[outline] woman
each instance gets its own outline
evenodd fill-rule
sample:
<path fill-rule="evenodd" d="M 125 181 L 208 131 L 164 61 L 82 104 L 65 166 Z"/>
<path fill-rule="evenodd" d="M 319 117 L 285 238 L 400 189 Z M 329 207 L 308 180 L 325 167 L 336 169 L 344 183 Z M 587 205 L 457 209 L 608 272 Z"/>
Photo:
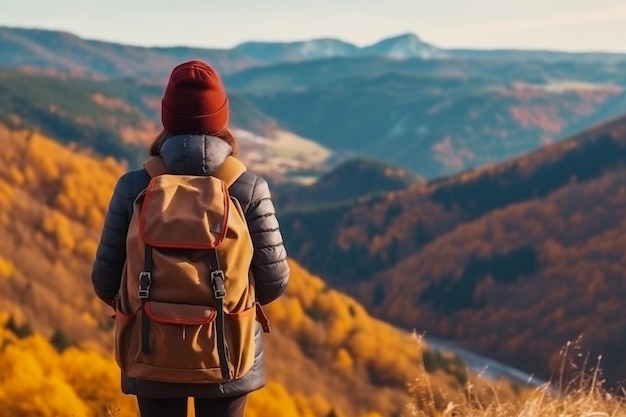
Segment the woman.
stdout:
<path fill-rule="evenodd" d="M 228 129 L 229 107 L 227 95 L 217 72 L 209 65 L 200 61 L 190 61 L 177 66 L 172 72 L 162 100 L 161 118 L 164 129 L 151 146 L 151 156 L 161 156 L 169 173 L 187 175 L 212 175 L 230 155 L 235 155 L 238 149 L 236 140 Z M 122 392 L 136 395 L 142 417 L 187 416 L 187 397 L 194 397 L 196 416 L 243 416 L 247 394 L 261 387 L 265 384 L 261 338 L 261 329 L 258 324 L 255 335 L 255 356 L 253 368 L 239 379 L 219 384 L 170 383 L 130 378 L 122 373 Z M 230 195 L 236 198 L 242 206 L 252 239 L 254 253 L 250 268 L 253 274 L 257 301 L 265 305 L 284 293 L 289 277 L 286 254 L 267 183 L 255 175 L 245 171 L 229 188 Z M 126 240 L 135 198 L 149 184 L 150 177 L 144 168 L 128 172 L 119 179 L 110 202 L 92 272 L 92 280 L 96 294 L 107 304 L 112 305 L 119 291 L 122 273 L 126 257 Z"/>

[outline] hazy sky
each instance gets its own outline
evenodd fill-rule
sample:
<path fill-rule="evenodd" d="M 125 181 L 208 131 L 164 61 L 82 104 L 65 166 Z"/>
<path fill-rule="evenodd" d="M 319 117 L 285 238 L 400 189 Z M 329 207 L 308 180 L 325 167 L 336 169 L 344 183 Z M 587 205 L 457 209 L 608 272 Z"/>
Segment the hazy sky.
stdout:
<path fill-rule="evenodd" d="M 288 41 L 327 37 L 339 38 L 359 45 L 369 44 L 388 36 L 409 32 L 417 34 L 424 40 L 440 47 L 557 49 L 571 51 L 626 51 L 626 0 L 309 0 L 181 0 L 102 0 L 98 1 L 72 0 L 0 0 L 0 26 L 37 27 L 69 31 L 82 37 L 136 45 L 157 46 L 181 45 L 226 48 L 248 40 Z"/>

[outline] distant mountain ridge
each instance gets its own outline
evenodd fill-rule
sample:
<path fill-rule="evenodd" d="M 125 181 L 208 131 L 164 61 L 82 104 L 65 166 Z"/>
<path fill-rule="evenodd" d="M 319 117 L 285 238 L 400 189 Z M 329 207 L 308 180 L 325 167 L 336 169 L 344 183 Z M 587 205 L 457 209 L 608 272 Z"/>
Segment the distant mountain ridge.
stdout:
<path fill-rule="evenodd" d="M 313 41 L 285 42 L 262 42 L 256 41 L 246 42 L 236 46 L 233 50 L 261 61 L 273 63 L 306 59 L 314 59 L 341 56 L 346 56 L 354 53 L 359 50 L 355 45 L 336 39 L 329 38 L 327 39 L 317 39 Z"/>
<path fill-rule="evenodd" d="M 181 47 L 159 48 L 140 47 L 115 43 L 84 39 L 67 32 L 47 30 L 0 27 L 0 66 L 11 68 L 20 67 L 36 68 L 40 70 L 69 72 L 77 76 L 134 77 L 163 78 L 167 76 L 171 68 L 182 61 L 194 58 L 209 60 L 225 72 L 261 64 L 249 58 L 240 56 L 233 52 L 224 50 Z"/>
<path fill-rule="evenodd" d="M 48 70 L 70 71 L 76 75 L 97 75 L 109 77 L 124 77 L 128 76 L 158 78 L 166 77 L 173 66 L 181 61 L 195 58 L 210 61 L 223 73 L 229 73 L 247 68 L 269 65 L 281 62 L 297 62 L 324 58 L 362 56 L 376 56 L 396 58 L 442 58 L 448 56 L 443 51 L 419 39 L 416 35 L 408 34 L 393 37 L 363 48 L 337 39 L 317 39 L 293 42 L 245 42 L 231 49 L 176 47 L 142 47 L 95 40 L 87 40 L 67 32 L 38 29 L 0 27 L 0 66 L 11 67 L 30 67 Z"/>
<path fill-rule="evenodd" d="M 448 58 L 452 55 L 441 49 L 422 41 L 416 34 L 408 33 L 381 40 L 374 44 L 361 49 L 361 55 L 384 56 L 397 59 L 416 58 L 430 59 L 437 58 Z"/>
<path fill-rule="evenodd" d="M 407 58 L 445 58 L 450 55 L 438 48 L 423 41 L 414 34 L 408 33 L 382 40 L 369 46 L 362 47 L 337 39 L 327 38 L 293 42 L 247 42 L 234 47 L 233 51 L 252 57 L 261 61 L 274 63 L 336 57 L 367 56 L 378 56 L 402 59 Z"/>
<path fill-rule="evenodd" d="M 612 62 L 626 60 L 626 54 L 592 53 L 569 53 L 545 51 L 497 51 L 445 50 L 423 41 L 415 34 L 407 33 L 394 36 L 364 47 L 360 47 L 338 39 L 326 38 L 292 42 L 245 42 L 230 49 L 184 47 L 145 47 L 94 40 L 88 40 L 67 32 L 50 30 L 0 26 L 0 67 L 27 67 L 50 71 L 69 71 L 76 75 L 93 75 L 109 77 L 138 77 L 161 78 L 166 77 L 173 66 L 182 61 L 196 58 L 211 61 L 222 73 L 230 73 L 249 68 L 284 62 L 298 62 L 317 59 L 343 57 L 374 56 L 396 59 L 418 58 L 423 59 L 437 59 L 458 58 L 515 60 L 524 59 L 536 59 L 542 61 L 581 61 L 600 60 Z"/>

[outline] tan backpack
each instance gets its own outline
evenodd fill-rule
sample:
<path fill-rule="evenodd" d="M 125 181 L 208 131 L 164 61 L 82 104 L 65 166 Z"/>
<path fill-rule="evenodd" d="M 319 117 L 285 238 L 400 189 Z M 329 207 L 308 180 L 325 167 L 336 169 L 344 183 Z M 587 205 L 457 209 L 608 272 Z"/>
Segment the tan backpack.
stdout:
<path fill-rule="evenodd" d="M 241 378 L 253 366 L 255 352 L 255 321 L 258 317 L 265 330 L 269 331 L 265 317 L 256 302 L 252 276 L 249 271 L 253 253 L 253 248 L 245 217 L 237 200 L 229 196 L 228 188 L 245 170 L 245 165 L 230 156 L 215 175 L 207 176 L 169 175 L 161 157 L 152 157 L 144 166 L 152 178 L 148 186 L 136 197 L 127 237 L 127 256 L 116 306 L 115 327 L 115 358 L 122 371 L 130 377 L 167 382 L 215 383 Z"/>

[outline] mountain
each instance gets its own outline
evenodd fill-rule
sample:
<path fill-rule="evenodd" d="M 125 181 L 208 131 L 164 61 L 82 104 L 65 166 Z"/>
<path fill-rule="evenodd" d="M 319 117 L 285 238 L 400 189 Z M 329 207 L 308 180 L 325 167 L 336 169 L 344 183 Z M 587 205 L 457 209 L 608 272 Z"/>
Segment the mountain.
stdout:
<path fill-rule="evenodd" d="M 626 62 L 506 61 L 447 58 L 443 60 L 397 59 L 363 56 L 355 58 L 337 58 L 248 69 L 224 76 L 229 88 L 246 96 L 284 127 L 306 137 L 314 138 L 335 151 L 349 151 L 365 157 L 381 159 L 409 169 L 429 179 L 450 175 L 471 168 L 498 162 L 562 139 L 584 128 L 618 116 L 626 111 Z"/>
<path fill-rule="evenodd" d="M 354 57 L 369 55 L 399 59 L 413 57 L 428 59 L 444 59 L 451 58 L 491 61 L 584 62 L 619 63 L 626 60 L 626 54 L 590 53 L 564 53 L 556 51 L 503 51 L 447 50 L 428 44 L 413 34 L 401 34 L 364 47 L 359 47 L 337 39 L 316 39 L 294 42 L 246 42 L 230 49 L 175 47 L 141 47 L 94 40 L 87 40 L 66 32 L 38 29 L 0 26 L 0 61 L 3 67 L 16 68 L 29 68 L 45 72 L 71 72 L 74 76 L 93 77 L 142 77 L 162 79 L 167 77 L 172 68 L 180 62 L 192 59 L 201 59 L 211 62 L 224 74 L 236 72 L 248 68 L 257 67 L 284 62 L 305 61 L 333 57 Z"/>
<path fill-rule="evenodd" d="M 348 150 L 367 157 L 380 159 L 409 169 L 429 179 L 448 175 L 471 168 L 498 162 L 561 139 L 579 128 L 586 127 L 626 112 L 625 84 L 591 81 L 593 73 L 603 72 L 597 65 L 586 76 L 587 80 L 568 81 L 556 78 L 560 69 L 554 68 L 554 77 L 547 68 L 539 75 L 530 64 L 527 68 L 517 65 L 515 78 L 501 74 L 498 79 L 487 71 L 480 75 L 475 67 L 466 72 L 463 68 L 452 69 L 450 63 L 423 64 L 430 69 L 408 71 L 412 64 L 417 69 L 423 62 L 408 61 L 398 64 L 395 70 L 381 75 L 355 75 L 348 78 L 323 81 L 316 74 L 340 74 L 331 69 L 344 67 L 345 61 L 319 63 L 299 70 L 294 66 L 281 68 L 272 74 L 267 71 L 258 71 L 256 80 L 250 77 L 250 71 L 234 75 L 240 91 L 284 127 L 303 136 L 317 139 L 320 143 L 336 151 Z M 269 91 L 279 80 L 283 80 L 281 91 Z M 372 72 L 376 74 L 376 61 Z"/>
<path fill-rule="evenodd" d="M 447 58 L 451 55 L 440 49 L 422 41 L 417 35 L 411 33 L 407 33 L 382 40 L 372 45 L 365 47 L 361 50 L 362 54 L 388 57 L 396 59 L 416 58 L 429 59 L 436 59 Z"/>
<path fill-rule="evenodd" d="M 313 60 L 332 57 L 350 57 L 364 55 L 398 58 L 414 57 L 439 58 L 447 56 L 435 47 L 421 41 L 417 36 L 410 34 L 394 37 L 363 48 L 337 39 L 318 39 L 294 42 L 246 42 L 231 49 L 219 49 L 180 47 L 142 47 L 92 40 L 87 40 L 66 32 L 37 29 L 0 27 L 0 61 L 4 67 L 36 68 L 44 72 L 59 71 L 69 72 L 76 76 L 165 78 L 176 64 L 191 59 L 202 59 L 210 62 L 225 74 L 248 68 L 284 62 Z"/>
<path fill-rule="evenodd" d="M 82 415 L 106 416 L 119 405 L 126 404 L 120 416 L 132 415 L 130 400 L 116 391 L 118 377 L 111 350 L 113 333 L 110 309 L 96 298 L 88 278 L 105 212 L 114 184 L 124 168 L 112 158 L 103 159 L 66 147 L 46 137 L 24 131 L 10 131 L 0 124 L 0 236 L 0 345 L 0 360 L 5 378 L 0 378 L 0 406 L 21 415 L 32 415 L 30 398 L 38 408 L 37 416 L 71 416 L 88 409 Z M 406 383 L 424 373 L 422 358 L 427 357 L 439 407 L 443 397 L 460 398 L 459 388 L 470 376 L 455 356 L 437 354 L 417 345 L 409 334 L 373 318 L 353 299 L 327 286 L 319 277 L 313 276 L 294 261 L 290 261 L 292 279 L 285 295 L 266 309 L 274 331 L 265 338 L 268 387 L 251 398 L 248 412 L 260 415 L 325 417 L 329 415 L 366 417 L 400 414 L 409 399 Z M 515 395 L 509 383 L 495 384 L 508 399 Z M 484 386 L 484 381 L 471 374 L 478 386 Z"/>
<path fill-rule="evenodd" d="M 341 56 L 348 56 L 357 53 L 358 49 L 355 45 L 335 39 L 317 39 L 309 41 L 289 42 L 246 42 L 233 48 L 233 51 L 268 64 L 283 62 L 310 60 Z"/>
<path fill-rule="evenodd" d="M 247 43 L 231 50 L 208 50 L 184 48 L 143 48 L 83 40 L 67 33 L 21 29 L 0 28 L 0 54 L 8 66 L 20 66 L 32 76 L 43 77 L 42 71 L 60 86 L 47 88 L 46 98 L 40 101 L 28 86 L 26 104 L 19 102 L 20 89 L 4 87 L 17 110 L 0 117 L 11 124 L 22 110 L 33 127 L 45 125 L 44 133 L 63 139 L 83 141 L 98 150 L 109 149 L 129 160 L 140 161 L 136 149 L 121 149 L 119 137 L 149 140 L 158 125 L 158 102 L 168 73 L 175 62 L 192 56 L 213 61 L 221 69 L 233 106 L 231 124 L 260 136 L 271 137 L 276 130 L 289 131 L 301 137 L 316 141 L 333 153 L 378 159 L 410 170 L 429 180 L 500 161 L 528 152 L 626 112 L 626 59 L 620 60 L 618 55 L 588 54 L 551 55 L 547 52 L 529 51 L 529 55 L 485 52 L 485 56 L 456 56 L 445 51 L 446 58 L 413 34 L 405 34 L 361 48 L 333 39 L 286 43 Z M 94 92 L 130 105 L 128 110 L 101 110 L 84 97 Z M 72 86 L 73 93 L 55 98 L 53 94 L 63 94 L 63 80 L 79 83 L 81 91 Z M 54 100 L 65 103 L 60 111 Z M 87 112 L 81 115 L 83 103 Z"/>
<path fill-rule="evenodd" d="M 135 79 L 105 80 L 96 81 L 0 69 L 0 122 L 15 130 L 28 129 L 57 139 L 65 143 L 72 143 L 84 149 L 89 149 L 100 155 L 108 155 L 124 161 L 134 167 L 138 166 L 146 159 L 148 146 L 159 132 L 160 100 L 164 87 L 161 83 Z M 277 127 L 275 121 L 261 111 L 244 96 L 234 93 L 229 96 L 232 111 L 231 126 L 235 130 L 241 146 L 243 160 L 254 171 L 278 181 L 288 180 L 289 175 L 302 171 L 315 175 L 326 170 L 326 164 L 333 153 L 318 144 Z"/>
<path fill-rule="evenodd" d="M 128 101 L 109 95 L 96 86 L 82 81 L 34 74 L 25 74 L 17 71 L 0 69 L 0 121 L 15 129 L 30 128 L 68 143 L 73 142 L 104 155 L 113 155 L 137 165 L 142 153 L 138 143 L 147 141 L 158 133 L 155 121 L 145 113 L 146 107 L 143 103 L 143 108 L 130 105 Z"/>
<path fill-rule="evenodd" d="M 315 211 L 322 206 L 343 204 L 355 201 L 375 195 L 403 189 L 424 184 L 424 180 L 408 170 L 378 161 L 355 158 L 346 161 L 328 172 L 323 174 L 311 184 L 283 183 L 272 188 L 272 192 L 275 203 L 279 210 L 291 210 L 298 208 Z"/>
<path fill-rule="evenodd" d="M 622 254 L 626 209 L 626 116 L 531 153 L 494 166 L 484 167 L 429 183 L 426 187 L 416 187 L 350 204 L 325 208 L 312 212 L 300 210 L 282 214 L 281 224 L 289 253 L 312 271 L 358 299 L 376 316 L 409 329 L 417 329 L 433 336 L 452 339 L 477 352 L 508 363 L 542 378 L 548 378 L 560 365 L 559 352 L 570 340 L 570 348 L 594 358 L 601 354 L 605 363 L 604 376 L 613 386 L 620 381 L 626 369 L 622 353 L 626 343 L 623 336 L 626 321 L 620 311 L 626 287 L 622 272 L 626 266 Z"/>
<path fill-rule="evenodd" d="M 550 50 L 525 50 L 503 49 L 482 50 L 464 49 L 448 49 L 444 51 L 452 57 L 459 58 L 489 60 L 501 60 L 523 62 L 533 61 L 544 62 L 609 62 L 617 64 L 622 63 L 626 58 L 626 54 L 622 53 L 594 52 L 566 52 Z"/>
<path fill-rule="evenodd" d="M 306 91 L 341 81 L 348 81 L 356 78 L 371 79 L 391 74 L 437 78 L 481 79 L 491 83 L 505 83 L 546 84 L 557 90 L 561 83 L 566 86 L 580 83 L 580 87 L 591 84 L 625 85 L 626 77 L 623 71 L 626 67 L 626 60 L 617 63 L 600 61 L 590 62 L 541 62 L 530 60 L 523 62 L 511 62 L 504 60 L 483 60 L 461 59 L 429 60 L 414 58 L 400 60 L 373 56 L 360 56 L 355 58 L 338 57 L 306 62 L 279 63 L 271 66 L 251 68 L 227 74 L 223 78 L 229 88 L 251 94 L 270 93 L 279 93 L 287 91 Z"/>
<path fill-rule="evenodd" d="M 417 57 L 425 59 L 438 58 L 444 58 L 448 56 L 445 52 L 423 41 L 414 34 L 403 34 L 382 40 L 374 44 L 360 48 L 352 44 L 336 39 L 316 39 L 308 41 L 290 42 L 247 42 L 234 47 L 234 51 L 270 64 L 289 62 L 295 62 L 336 57 L 374 56 L 398 59 L 413 58 Z"/>
<path fill-rule="evenodd" d="M 0 61 L 3 67 L 13 68 L 18 67 L 35 68 L 46 72 L 57 71 L 68 72 L 77 76 L 124 77 L 166 78 L 174 66 L 183 61 L 196 58 L 207 60 L 224 72 L 227 72 L 259 64 L 250 58 L 225 50 L 182 47 L 158 48 L 147 48 L 93 40 L 87 40 L 66 32 L 36 29 L 0 27 Z"/>

